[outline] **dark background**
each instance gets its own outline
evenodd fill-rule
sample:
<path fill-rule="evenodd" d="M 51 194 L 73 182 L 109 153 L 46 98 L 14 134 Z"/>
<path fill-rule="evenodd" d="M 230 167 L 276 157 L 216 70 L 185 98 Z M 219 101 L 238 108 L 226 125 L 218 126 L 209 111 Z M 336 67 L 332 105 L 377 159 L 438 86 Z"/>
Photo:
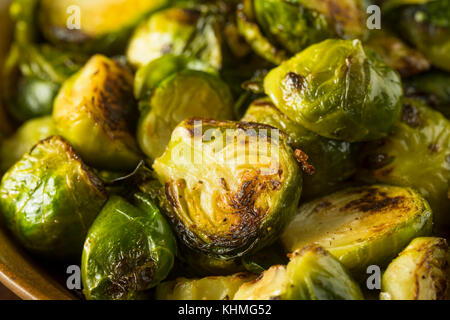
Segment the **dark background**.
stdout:
<path fill-rule="evenodd" d="M 0 300 L 17 300 L 20 299 L 16 296 L 1 284 L 0 285 Z"/>

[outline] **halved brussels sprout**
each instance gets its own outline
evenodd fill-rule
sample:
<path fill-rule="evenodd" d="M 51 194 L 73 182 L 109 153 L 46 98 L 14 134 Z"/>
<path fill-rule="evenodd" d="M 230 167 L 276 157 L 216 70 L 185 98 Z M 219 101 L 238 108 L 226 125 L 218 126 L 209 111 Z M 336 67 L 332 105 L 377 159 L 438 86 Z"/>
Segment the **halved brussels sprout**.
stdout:
<path fill-rule="evenodd" d="M 113 60 L 101 55 L 94 55 L 81 70 L 66 81 L 55 100 L 53 114 L 56 127 L 60 134 L 70 142 L 88 164 L 105 169 L 118 170 L 127 170 L 136 167 L 141 158 L 133 133 L 135 118 L 137 110 L 133 95 L 133 75 L 128 69 Z"/>
<path fill-rule="evenodd" d="M 278 265 L 272 267 L 263 273 L 257 280 L 243 284 L 235 294 L 234 300 L 363 300 L 363 295 L 358 285 L 351 277 L 343 265 L 335 258 L 320 246 L 313 245 L 305 247 L 295 252 L 291 255 L 291 259 L 287 266 Z"/>
<path fill-rule="evenodd" d="M 244 0 L 238 11 L 237 17 L 239 29 L 248 42 L 259 55 L 274 63 L 279 64 L 289 54 L 294 54 L 313 44 L 329 38 L 339 37 L 344 39 L 365 37 L 364 22 L 365 15 L 362 1 L 356 0 L 344 0 L 318 1 L 296 0 L 292 1 L 278 0 Z"/>
<path fill-rule="evenodd" d="M 365 41 L 365 46 L 373 50 L 379 57 L 383 61 L 392 68 L 400 73 L 402 77 L 406 77 L 426 71 L 430 68 L 430 62 L 418 51 L 410 47 L 399 38 L 383 30 L 371 31 L 370 37 L 366 43 Z"/>
<path fill-rule="evenodd" d="M 51 116 L 44 117 L 30 120 L 22 125 L 13 135 L 5 139 L 0 146 L 0 172 L 4 172 L 17 162 L 24 154 L 30 151 L 32 147 L 36 145 L 39 141 L 56 134 L 56 130 Z"/>
<path fill-rule="evenodd" d="M 90 229 L 85 242 L 82 258 L 82 277 L 85 297 L 90 300 L 118 300 L 139 299 L 145 291 L 157 285 L 166 278 L 173 266 L 177 247 L 175 238 L 166 220 L 157 207 L 147 196 L 140 193 L 136 193 L 132 204 L 118 196 L 113 196 L 109 199 Z"/>
<path fill-rule="evenodd" d="M 233 120 L 233 100 L 229 87 L 217 76 L 207 72 L 186 69 L 172 74 L 158 84 L 147 98 L 142 99 L 139 104 L 141 114 L 138 126 L 137 137 L 140 147 L 151 160 L 161 156 L 166 148 L 173 130 L 181 121 L 193 117 L 200 117 L 221 120 Z M 158 69 L 163 71 L 167 66 L 157 60 L 149 65 L 153 67 L 149 76 L 154 76 Z"/>
<path fill-rule="evenodd" d="M 346 189 L 302 205 L 295 216 L 282 235 L 281 240 L 287 251 L 291 252 L 310 244 L 318 244 L 322 246 L 342 262 L 350 271 L 358 273 L 365 273 L 367 265 L 377 265 L 381 266 L 388 262 L 414 238 L 418 236 L 428 235 L 432 228 L 432 212 L 426 200 L 418 193 L 411 189 L 393 186 L 373 185 Z"/>
<path fill-rule="evenodd" d="M 302 175 L 296 159 L 283 134 L 273 127 L 257 124 L 196 119 L 190 119 L 181 123 L 174 131 L 166 152 L 154 162 L 153 168 L 165 190 L 167 212 L 181 240 L 191 249 L 203 252 L 211 256 L 226 259 L 235 258 L 259 249 L 274 242 L 292 215 L 298 203 L 301 192 Z"/>
<path fill-rule="evenodd" d="M 392 0 L 385 3 L 384 10 L 387 17 L 391 22 L 393 28 L 398 31 L 401 36 L 416 47 L 437 67 L 450 71 L 450 4 L 448 0 Z"/>
<path fill-rule="evenodd" d="M 238 273 L 230 276 L 211 276 L 199 279 L 193 279 L 179 278 L 174 281 L 164 282 L 159 285 L 156 290 L 156 299 L 159 300 L 233 300 L 235 294 L 241 285 L 247 282 L 253 281 L 256 277 L 256 275 L 248 273 Z"/>
<path fill-rule="evenodd" d="M 124 47 L 129 36 L 133 29 L 140 21 L 151 13 L 170 4 L 171 0 L 131 0 L 127 1 L 119 0 L 98 0 L 94 1 L 88 0 L 40 0 L 40 4 L 37 12 L 39 24 L 44 37 L 53 43 L 62 46 L 66 46 L 79 51 L 110 53 L 120 52 Z"/>
<path fill-rule="evenodd" d="M 442 238 L 426 237 L 421 237 L 413 240 L 399 255 L 396 259 L 391 262 L 382 277 L 382 291 L 379 297 L 383 300 L 446 300 L 450 299 L 450 251 L 446 240 Z"/>
<path fill-rule="evenodd" d="M 271 71 L 264 80 L 265 91 L 277 107 L 293 121 L 324 137 L 352 142 L 375 139 L 386 136 L 394 123 L 399 119 L 401 107 L 401 99 L 403 94 L 400 77 L 396 72 L 372 55 L 370 51 L 366 51 L 359 40 L 327 40 L 308 48 Z"/>
<path fill-rule="evenodd" d="M 31 251 L 42 256 L 65 260 L 79 258 L 88 229 L 101 209 L 107 198 L 101 181 L 83 163 L 68 143 L 57 135 L 37 143 L 30 153 L 25 154 L 4 176 L 0 188 L 0 208 L 6 225 L 23 245 Z"/>
<path fill-rule="evenodd" d="M 310 199 L 333 191 L 345 180 L 351 177 L 356 171 L 356 147 L 348 142 L 328 139 L 320 136 L 298 124 L 291 120 L 276 108 L 270 100 L 266 98 L 253 101 L 241 121 L 266 124 L 277 128 L 287 133 L 289 145 L 302 150 L 308 155 L 308 161 L 315 169 L 313 174 L 304 176 L 302 199 Z"/>
<path fill-rule="evenodd" d="M 422 99 L 428 105 L 439 111 L 448 118 L 450 118 L 450 73 L 435 71 L 423 74 L 408 79 L 404 82 L 405 92 L 405 96 Z"/>
<path fill-rule="evenodd" d="M 410 99 L 405 99 L 401 121 L 396 124 L 391 135 L 385 139 L 367 144 L 361 152 L 361 170 L 359 174 L 360 179 L 369 182 L 377 182 L 393 184 L 415 188 L 429 201 L 432 208 L 436 226 L 450 225 L 450 200 L 448 196 L 450 176 L 450 122 L 438 112 L 431 109 L 418 100 Z"/>

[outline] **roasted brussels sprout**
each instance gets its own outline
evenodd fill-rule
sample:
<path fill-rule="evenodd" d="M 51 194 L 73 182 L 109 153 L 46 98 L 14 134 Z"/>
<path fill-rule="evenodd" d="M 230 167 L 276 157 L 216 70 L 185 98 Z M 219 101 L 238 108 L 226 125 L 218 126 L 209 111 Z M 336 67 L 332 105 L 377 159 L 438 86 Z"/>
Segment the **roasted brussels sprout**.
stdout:
<path fill-rule="evenodd" d="M 274 128 L 260 124 L 229 122 L 220 122 L 213 120 L 189 119 L 181 123 L 174 131 L 166 152 L 154 162 L 153 168 L 165 190 L 167 212 L 180 238 L 186 246 L 214 257 L 226 259 L 235 258 L 259 249 L 274 242 L 292 215 L 298 203 L 301 192 L 302 175 L 292 150 L 287 143 L 284 135 Z"/>
<path fill-rule="evenodd" d="M 170 4 L 171 0 L 99 0 L 95 1 L 85 0 L 41 0 L 37 12 L 40 28 L 45 38 L 55 44 L 76 50 L 97 53 L 113 53 L 120 52 L 125 46 L 129 36 L 135 26 L 144 18 L 153 12 Z"/>
<path fill-rule="evenodd" d="M 156 205 L 144 194 L 136 193 L 132 204 L 118 196 L 113 196 L 109 199 L 90 229 L 85 242 L 82 258 L 82 277 L 85 295 L 87 299 L 96 300 L 115 299 L 139 299 L 145 291 L 157 285 L 166 278 L 172 268 L 177 248 L 175 238 L 168 224 Z"/>
<path fill-rule="evenodd" d="M 426 71 L 430 68 L 430 63 L 420 52 L 415 49 L 410 47 L 399 38 L 383 30 L 377 30 L 372 32 L 367 42 L 365 42 L 365 46 L 373 50 L 379 57 L 383 61 L 392 68 L 399 72 L 404 77 L 406 77 Z"/>
<path fill-rule="evenodd" d="M 435 71 L 427 73 L 423 74 L 407 79 L 404 83 L 405 91 L 405 95 L 409 97 L 421 99 L 428 105 L 439 111 L 448 118 L 450 118 L 450 73 Z"/>
<path fill-rule="evenodd" d="M 450 4 L 448 0 L 392 0 L 385 3 L 384 10 L 388 20 L 391 20 L 392 27 L 405 39 L 416 47 L 437 67 L 450 71 Z"/>
<path fill-rule="evenodd" d="M 17 162 L 24 154 L 30 151 L 32 147 L 42 140 L 56 134 L 56 130 L 51 116 L 44 117 L 31 120 L 25 123 L 11 136 L 5 139 L 0 146 L 0 172 L 4 172 Z"/>
<path fill-rule="evenodd" d="M 249 273 L 239 273 L 229 276 L 212 276 L 199 279 L 193 279 L 179 278 L 173 281 L 161 283 L 156 290 L 156 299 L 159 300 L 233 300 L 235 294 L 241 285 L 247 282 L 253 281 L 257 276 Z"/>
<path fill-rule="evenodd" d="M 211 118 L 218 120 L 233 120 L 233 100 L 229 87 L 216 75 L 207 72 L 189 69 L 189 64 L 186 60 L 186 68 L 181 67 L 186 58 L 172 56 L 156 60 L 144 68 L 149 71 L 144 81 L 147 87 L 157 83 L 156 87 L 147 93 L 147 96 L 140 100 L 139 106 L 141 114 L 138 125 L 137 137 L 140 147 L 151 160 L 161 156 L 166 148 L 173 130 L 181 121 L 193 117 Z M 178 64 L 180 71 L 170 70 Z M 194 64 L 194 60 L 190 64 Z"/>
<path fill-rule="evenodd" d="M 361 170 L 359 174 L 360 179 L 369 182 L 377 182 L 393 184 L 416 188 L 430 203 L 437 228 L 443 225 L 450 225 L 450 200 L 448 196 L 450 176 L 450 122 L 438 112 L 433 110 L 425 105 L 420 101 L 411 99 L 405 99 L 401 121 L 395 125 L 393 133 L 385 139 L 367 144 L 361 152 Z"/>
<path fill-rule="evenodd" d="M 304 0 L 287 1 L 283 0 L 244 0 L 238 11 L 238 24 L 241 32 L 248 42 L 258 54 L 272 62 L 278 64 L 289 54 L 294 54 L 313 44 L 320 42 L 328 38 L 340 37 L 345 39 L 352 38 L 365 38 L 363 1 L 355 0 L 308 1 Z"/>
<path fill-rule="evenodd" d="M 328 139 L 320 136 L 308 130 L 291 120 L 276 108 L 270 100 L 265 98 L 253 102 L 242 119 L 242 121 L 249 122 L 255 122 L 270 125 L 283 131 L 287 134 L 289 144 L 294 147 L 303 150 L 308 156 L 309 163 L 314 167 L 314 173 L 311 175 L 305 175 L 303 184 L 302 199 L 310 199 L 334 191 L 342 182 L 350 177 L 355 173 L 357 168 L 356 161 L 356 147 L 348 142 Z"/>
<path fill-rule="evenodd" d="M 352 142 L 370 140 L 386 136 L 394 123 L 398 120 L 401 109 L 402 87 L 400 78 L 396 72 L 372 55 L 370 51 L 366 51 L 359 40 L 327 40 L 308 48 L 268 73 L 264 81 L 265 92 L 269 95 L 276 106 L 293 121 L 324 137 Z"/>
<path fill-rule="evenodd" d="M 384 300 L 446 300 L 450 299 L 450 251 L 446 240 L 442 238 L 426 237 L 421 237 L 413 240 L 388 267 L 382 277 L 382 292 L 379 297 Z"/>
<path fill-rule="evenodd" d="M 101 55 L 94 55 L 82 69 L 66 81 L 55 100 L 53 114 L 56 127 L 60 134 L 68 140 L 87 163 L 95 167 L 113 170 L 127 170 L 136 167 L 141 158 L 133 133 L 137 110 L 133 96 L 133 76 L 128 69 L 113 60 Z"/>
<path fill-rule="evenodd" d="M 290 261 L 287 266 L 277 265 L 264 272 L 257 280 L 243 284 L 235 294 L 234 300 L 343 300 L 363 300 L 363 296 L 358 285 L 351 277 L 342 264 L 335 258 L 320 246 L 315 245 L 305 247 L 293 253 Z"/>
<path fill-rule="evenodd" d="M 0 210 L 6 225 L 23 245 L 31 251 L 39 255 L 62 260 L 79 258 L 88 229 L 106 200 L 106 195 L 101 182 L 83 163 L 68 143 L 57 135 L 42 141 L 33 148 L 31 152 L 26 154 L 4 175 L 0 188 Z"/>
<path fill-rule="evenodd" d="M 155 88 L 159 86 L 164 80 L 177 73 L 187 70 L 192 70 L 203 71 L 217 76 L 216 70 L 209 65 L 197 59 L 183 56 L 178 56 L 171 54 L 166 54 L 143 67 L 138 69 L 135 76 L 134 87 L 134 92 L 136 99 L 143 99 L 147 98 L 151 95 Z"/>
<path fill-rule="evenodd" d="M 342 262 L 348 269 L 356 274 L 365 273 L 367 265 L 377 265 L 381 266 L 387 263 L 415 237 L 431 234 L 432 224 L 432 212 L 426 200 L 419 194 L 411 189 L 392 186 L 375 185 L 369 186 L 349 188 L 315 200 L 302 205 L 295 216 L 282 235 L 281 240 L 287 251 L 292 252 L 306 245 L 314 243 L 321 245 Z"/>
<path fill-rule="evenodd" d="M 220 28 L 216 17 L 203 13 L 199 10 L 190 8 L 174 7 L 159 12 L 153 15 L 138 27 L 130 41 L 127 51 L 128 60 L 136 67 L 141 67 L 156 59 L 166 54 L 171 53 L 177 55 L 186 55 L 199 58 L 214 67 L 220 70 L 223 61 Z"/>

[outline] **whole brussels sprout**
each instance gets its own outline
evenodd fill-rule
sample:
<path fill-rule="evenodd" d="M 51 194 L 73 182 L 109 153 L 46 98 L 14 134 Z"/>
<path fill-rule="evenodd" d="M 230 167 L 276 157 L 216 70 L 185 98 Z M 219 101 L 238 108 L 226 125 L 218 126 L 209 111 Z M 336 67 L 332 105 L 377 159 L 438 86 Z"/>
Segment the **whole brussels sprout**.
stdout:
<path fill-rule="evenodd" d="M 56 130 L 51 116 L 47 116 L 40 118 L 30 120 L 22 125 L 13 135 L 5 139 L 0 146 L 0 172 L 4 172 L 17 162 L 24 154 L 30 151 L 32 147 L 36 145 L 39 141 L 56 134 Z"/>
<path fill-rule="evenodd" d="M 142 150 L 150 159 L 154 159 L 162 155 L 166 148 L 173 130 L 181 121 L 193 117 L 200 117 L 221 120 L 233 120 L 233 100 L 229 87 L 216 75 L 204 71 L 192 70 L 187 68 L 171 74 L 166 73 L 167 77 L 163 80 L 140 101 L 139 105 L 141 114 L 138 125 L 137 136 L 138 142 Z M 149 64 L 147 79 L 154 79 L 156 75 L 163 75 L 172 62 L 166 65 L 168 59 L 164 57 Z M 172 55 L 172 59 L 178 60 L 180 59 Z M 152 81 L 146 80 L 147 84 Z"/>
<path fill-rule="evenodd" d="M 281 0 L 244 0 L 238 9 L 237 20 L 240 31 L 247 41 L 259 55 L 276 64 L 280 63 L 288 56 L 296 53 L 311 45 L 322 41 L 328 38 L 365 38 L 364 21 L 365 17 L 363 1 L 357 0 L 341 0 L 319 1 L 295 0 L 291 1 Z"/>
<path fill-rule="evenodd" d="M 289 144 L 295 148 L 303 150 L 308 156 L 309 163 L 315 168 L 313 175 L 304 175 L 303 186 L 302 199 L 310 199 L 334 191 L 345 180 L 349 178 L 355 173 L 357 168 L 356 159 L 356 146 L 344 141 L 332 140 L 322 137 L 298 124 L 291 120 L 276 108 L 270 100 L 265 98 L 253 102 L 242 119 L 245 122 L 253 122 L 265 124 L 275 127 L 283 131 L 287 134 Z"/>
<path fill-rule="evenodd" d="M 133 134 L 137 110 L 133 96 L 133 75 L 128 69 L 117 62 L 101 55 L 94 55 L 82 69 L 66 81 L 55 100 L 53 114 L 56 127 L 60 134 L 68 140 L 88 164 L 104 169 L 117 170 L 126 170 L 135 168 L 141 159 L 139 150 Z"/>
<path fill-rule="evenodd" d="M 365 46 L 373 50 L 379 57 L 382 60 L 393 69 L 399 72 L 402 77 L 406 77 L 420 73 L 428 70 L 431 66 L 429 62 L 420 51 L 410 47 L 399 38 L 383 30 L 377 30 L 371 32 L 369 39 L 365 42 Z"/>
<path fill-rule="evenodd" d="M 213 120 L 189 119 L 181 123 L 174 131 L 166 152 L 159 158 L 155 160 L 153 167 L 165 191 L 165 208 L 181 240 L 190 248 L 221 259 L 229 259 L 239 257 L 273 243 L 289 220 L 297 206 L 301 192 L 302 175 L 292 150 L 287 143 L 284 135 L 274 128 L 260 124 L 232 122 L 220 122 Z"/>
<path fill-rule="evenodd" d="M 299 209 L 297 213 L 282 235 L 281 241 L 288 252 L 292 252 L 307 245 L 314 244 L 322 245 L 352 272 L 358 275 L 366 272 L 366 267 L 370 265 L 382 266 L 387 263 L 415 237 L 431 234 L 432 224 L 432 212 L 426 200 L 418 193 L 412 189 L 393 186 L 375 185 L 349 188 L 304 204 Z"/>
<path fill-rule="evenodd" d="M 363 300 L 363 296 L 359 287 L 342 264 L 335 258 L 320 246 L 314 245 L 305 247 L 295 252 L 291 255 L 291 259 L 287 266 L 278 265 L 272 267 L 263 273 L 257 280 L 245 283 L 241 286 L 234 296 L 234 300 Z"/>
<path fill-rule="evenodd" d="M 159 300 L 233 300 L 235 294 L 241 285 L 247 282 L 253 281 L 257 276 L 249 273 L 238 273 L 230 276 L 212 276 L 199 279 L 193 279 L 179 278 L 173 281 L 164 282 L 159 285 L 156 290 L 156 299 Z"/>
<path fill-rule="evenodd" d="M 399 255 L 396 259 L 391 262 L 382 277 L 382 291 L 379 297 L 383 300 L 446 300 L 450 299 L 450 251 L 447 242 L 444 238 L 426 237 L 421 237 L 413 240 Z"/>
<path fill-rule="evenodd" d="M 0 210 L 6 225 L 23 245 L 31 251 L 39 255 L 61 260 L 72 259 L 77 259 L 81 253 L 85 237 L 90 226 L 101 209 L 107 197 L 101 181 L 84 164 L 68 143 L 57 135 L 42 141 L 33 148 L 30 153 L 25 154 L 3 177 L 0 188 Z"/>
<path fill-rule="evenodd" d="M 113 196 L 109 199 L 90 229 L 85 242 L 82 258 L 82 277 L 85 297 L 90 300 L 123 299 L 138 299 L 142 297 L 145 291 L 153 287 L 166 278 L 172 268 L 177 248 L 175 238 L 168 224 L 156 205 L 145 195 L 136 192 L 133 204 L 118 196 Z"/>
<path fill-rule="evenodd" d="M 391 135 L 380 141 L 375 141 L 366 145 L 361 153 L 361 169 L 358 175 L 362 181 L 387 183 L 416 188 L 430 203 L 432 209 L 436 227 L 440 228 L 444 225 L 450 225 L 450 200 L 448 196 L 450 176 L 450 122 L 438 112 L 431 109 L 418 100 L 410 99 L 405 99 L 402 115 L 402 120 L 396 124 Z"/>
<path fill-rule="evenodd" d="M 324 137 L 352 142 L 370 140 L 386 136 L 394 123 L 399 119 L 401 108 L 401 99 L 403 94 L 400 77 L 395 71 L 373 56 L 371 52 L 365 50 L 359 40 L 334 40 L 330 39 L 309 47 L 289 60 L 285 61 L 278 67 L 269 72 L 264 81 L 265 91 L 277 107 L 293 121 Z"/>
<path fill-rule="evenodd" d="M 448 0 L 391 0 L 386 3 L 384 7 L 385 15 L 391 22 L 392 26 L 401 36 L 420 50 L 430 60 L 432 64 L 439 68 L 450 71 L 450 4 Z"/>
<path fill-rule="evenodd" d="M 450 73 L 435 71 L 423 74 L 408 79 L 404 82 L 405 92 L 405 96 L 421 99 L 428 105 L 439 111 L 448 118 L 450 118 Z"/>
<path fill-rule="evenodd" d="M 98 0 L 94 1 L 88 0 L 40 0 L 37 12 L 39 26 L 46 39 L 57 45 L 80 51 L 95 53 L 118 53 L 123 49 L 134 27 L 143 19 L 153 12 L 170 4 L 171 0 Z"/>

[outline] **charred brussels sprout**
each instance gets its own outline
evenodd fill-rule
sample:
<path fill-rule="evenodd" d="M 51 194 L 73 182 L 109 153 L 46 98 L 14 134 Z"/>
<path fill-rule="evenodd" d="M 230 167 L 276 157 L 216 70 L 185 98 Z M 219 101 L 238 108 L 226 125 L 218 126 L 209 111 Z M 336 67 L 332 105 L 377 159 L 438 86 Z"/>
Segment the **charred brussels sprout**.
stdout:
<path fill-rule="evenodd" d="M 272 267 L 263 273 L 257 280 L 243 284 L 234 296 L 234 300 L 343 300 L 362 300 L 363 296 L 359 287 L 339 261 L 321 247 L 316 245 L 305 247 L 295 252 L 291 255 L 291 259 L 287 266 L 278 265 Z"/>
<path fill-rule="evenodd" d="M 265 91 L 277 107 L 293 121 L 324 137 L 352 142 L 375 139 L 386 136 L 394 123 L 398 120 L 401 109 L 401 99 L 403 92 L 399 75 L 389 67 L 372 55 L 370 51 L 366 51 L 359 40 L 327 40 L 318 44 L 311 46 L 294 57 L 269 72 L 264 81 Z"/>
<path fill-rule="evenodd" d="M 392 134 L 385 139 L 369 143 L 361 152 L 361 172 L 358 174 L 362 180 L 369 182 L 379 182 L 411 187 L 415 188 L 430 202 L 437 227 L 444 225 L 450 225 L 450 200 L 448 196 L 450 176 L 450 122 L 438 112 L 433 110 L 417 100 L 405 99 L 401 121 L 395 125 Z"/>
<path fill-rule="evenodd" d="M 386 15 L 391 21 L 393 28 L 405 39 L 416 47 L 437 67 L 450 71 L 450 3 L 446 0 L 392 0 L 387 2 L 384 8 Z"/>
<path fill-rule="evenodd" d="M 416 192 L 411 189 L 392 186 L 375 185 L 351 188 L 323 197 L 302 205 L 293 219 L 282 235 L 281 240 L 286 249 L 291 252 L 310 244 L 315 243 L 321 245 L 342 262 L 350 270 L 358 273 L 365 272 L 367 266 L 373 264 L 381 266 L 388 262 L 414 238 L 418 236 L 428 235 L 432 228 L 432 212 L 426 200 Z"/>
<path fill-rule="evenodd" d="M 193 117 L 200 117 L 221 120 L 231 120 L 233 116 L 233 99 L 228 86 L 216 75 L 207 72 L 189 69 L 188 64 L 185 69 L 171 74 L 167 73 L 167 77 L 163 80 L 140 101 L 139 105 L 141 114 L 138 126 L 137 136 L 140 147 L 149 158 L 154 159 L 162 155 L 169 141 L 173 130 L 181 121 Z M 165 57 L 149 64 L 147 79 L 147 84 L 155 80 L 155 76 L 163 75 L 171 63 L 165 64 L 169 60 Z M 171 57 L 177 61 L 183 58 Z"/>
<path fill-rule="evenodd" d="M 173 281 L 161 283 L 156 290 L 156 299 L 159 300 L 232 300 L 241 285 L 247 282 L 254 280 L 257 276 L 247 273 L 240 273 L 230 276 L 212 276 L 199 279 L 193 279 L 179 278 Z"/>
<path fill-rule="evenodd" d="M 292 215 L 298 203 L 301 192 L 302 175 L 293 153 L 282 134 L 275 128 L 259 124 L 228 122 L 220 122 L 212 120 L 191 119 L 183 122 L 175 129 L 166 152 L 156 160 L 153 166 L 165 191 L 168 214 L 181 240 L 191 249 L 203 252 L 211 256 L 226 259 L 235 258 L 259 249 L 275 241 Z"/>
<path fill-rule="evenodd" d="M 255 122 L 270 125 L 283 131 L 287 134 L 289 144 L 295 148 L 303 150 L 308 156 L 308 161 L 314 168 L 314 173 L 311 175 L 305 175 L 303 185 L 302 198 L 312 198 L 333 191 L 345 180 L 352 176 L 356 171 L 356 147 L 348 142 L 328 139 L 322 137 L 294 122 L 277 109 L 269 99 L 265 98 L 254 101 L 250 106 L 242 120 L 246 122 Z"/>
<path fill-rule="evenodd" d="M 129 1 L 117 0 L 60 0 L 56 1 L 50 0 L 41 0 L 37 12 L 39 25 L 45 38 L 57 45 L 63 46 L 80 51 L 109 53 L 114 52 L 120 52 L 125 46 L 127 40 L 134 27 L 144 18 L 151 13 L 169 4 L 172 1 L 166 0 L 133 0 Z"/>
<path fill-rule="evenodd" d="M 85 242 L 82 258 L 82 279 L 86 298 L 91 300 L 120 299 L 139 299 L 145 291 L 153 287 L 166 278 L 172 268 L 176 252 L 176 240 L 168 224 L 156 205 L 143 194 L 137 193 L 134 197 L 133 204 L 118 196 L 112 196 L 102 210 L 90 229 Z"/>
<path fill-rule="evenodd" d="M 328 38 L 333 38 L 337 37 L 345 39 L 352 38 L 365 38 L 363 1 L 355 0 L 308 1 L 304 0 L 287 1 L 283 0 L 244 0 L 238 11 L 237 17 L 239 29 L 248 42 L 259 55 L 276 64 L 280 63 L 287 55 L 296 53 L 311 45 L 322 41 Z"/>
<path fill-rule="evenodd" d="M 217 19 L 214 15 L 209 15 L 199 10 L 179 7 L 169 8 L 153 15 L 139 26 L 131 39 L 127 52 L 128 59 L 135 67 L 141 67 L 165 54 L 186 55 L 199 58 L 217 69 L 221 68 L 223 63 L 222 46 L 220 31 L 220 25 Z"/>
<path fill-rule="evenodd" d="M 448 118 L 450 118 L 450 73 L 435 71 L 423 74 L 407 79 L 404 83 L 405 91 L 405 95 L 409 97 L 421 99 L 428 105 L 439 111 Z"/>
<path fill-rule="evenodd" d="M 56 130 L 54 126 L 53 120 L 50 116 L 30 120 L 22 125 L 13 135 L 4 140 L 0 147 L 0 172 L 3 172 L 7 170 L 26 153 L 30 151 L 32 147 L 42 140 L 56 134 Z"/>
<path fill-rule="evenodd" d="M 55 100 L 53 114 L 56 127 L 60 134 L 66 138 L 80 154 L 87 163 L 95 167 L 113 170 L 127 170 L 136 167 L 141 157 L 134 137 L 132 133 L 134 129 L 137 110 L 133 95 L 133 76 L 129 70 L 115 61 L 101 55 L 94 55 L 81 70 L 66 81 Z"/>
<path fill-rule="evenodd" d="M 68 143 L 59 137 L 55 136 L 41 142 L 33 148 L 31 152 L 23 156 L 3 177 L 0 189 L 0 208 L 7 226 L 24 246 L 31 251 L 37 254 L 57 259 L 77 259 L 81 253 L 85 237 L 89 228 L 106 200 L 106 196 L 101 182 L 82 162 Z"/>
<path fill-rule="evenodd" d="M 382 277 L 382 292 L 379 297 L 384 300 L 446 300 L 450 299 L 450 251 L 446 240 L 442 238 L 424 237 L 414 239 L 399 255 L 388 267 Z"/>

